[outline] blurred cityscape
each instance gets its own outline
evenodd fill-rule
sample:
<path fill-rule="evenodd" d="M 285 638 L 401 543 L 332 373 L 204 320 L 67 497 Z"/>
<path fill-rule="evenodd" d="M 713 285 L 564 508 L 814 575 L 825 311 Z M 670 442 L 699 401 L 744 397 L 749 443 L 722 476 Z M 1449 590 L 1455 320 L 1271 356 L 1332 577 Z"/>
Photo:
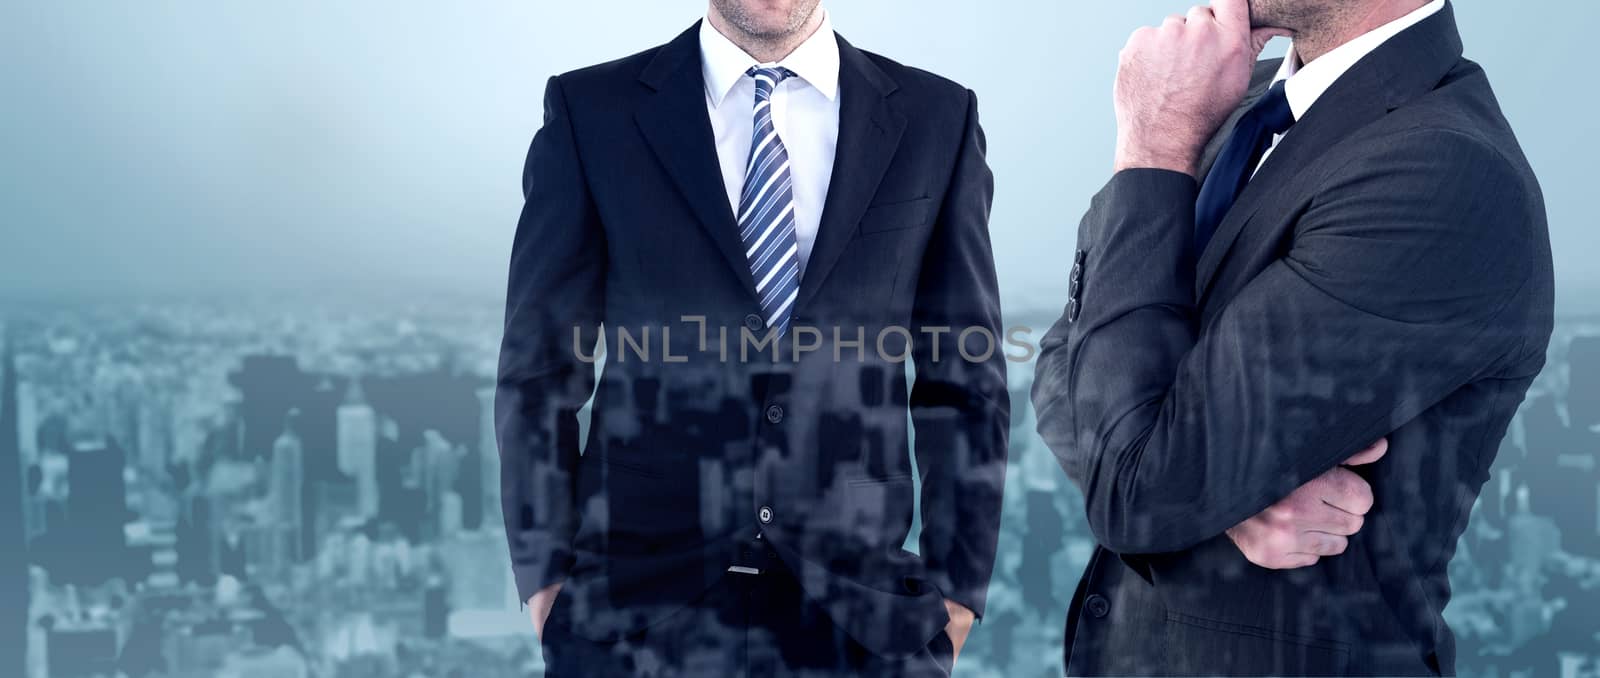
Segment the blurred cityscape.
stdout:
<path fill-rule="evenodd" d="M 538 676 L 543 665 L 530 623 L 516 599 L 500 519 L 491 391 L 502 312 L 496 300 L 448 296 L 367 300 L 297 295 L 247 300 L 17 304 L 0 316 L 0 663 L 0 676 L 477 677 Z M 1455 593 L 1446 615 L 1458 637 L 1461 676 L 1600 676 L 1600 318 L 1566 318 L 1557 328 L 1550 363 L 1512 427 L 1450 569 Z M 1059 677 L 1061 630 L 1068 602 L 1092 547 L 1076 492 L 1036 436 L 1028 398 L 1032 365 L 1012 365 L 1013 440 L 1000 554 L 986 618 L 960 657 L 959 676 Z M 1043 334 L 1057 309 L 1039 308 L 1007 319 Z"/>

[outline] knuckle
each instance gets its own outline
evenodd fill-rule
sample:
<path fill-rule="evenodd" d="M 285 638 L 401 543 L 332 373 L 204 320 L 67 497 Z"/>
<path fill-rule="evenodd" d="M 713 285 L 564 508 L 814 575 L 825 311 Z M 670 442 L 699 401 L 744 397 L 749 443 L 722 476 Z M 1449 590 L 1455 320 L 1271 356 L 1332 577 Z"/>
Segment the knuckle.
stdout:
<path fill-rule="evenodd" d="M 1266 537 L 1264 546 L 1268 550 L 1275 553 L 1286 554 L 1292 552 L 1297 544 L 1297 538 L 1295 534 L 1286 530 L 1276 530 Z"/>
<path fill-rule="evenodd" d="M 1351 515 L 1345 519 L 1342 532 L 1346 535 L 1353 535 L 1359 532 L 1364 525 L 1364 517 L 1359 515 Z"/>
<path fill-rule="evenodd" d="M 1364 494 L 1370 492 L 1370 487 L 1362 477 L 1349 469 L 1340 468 L 1340 487 L 1347 493 L 1355 495 Z"/>
<path fill-rule="evenodd" d="M 1334 543 L 1328 535 L 1314 535 L 1307 539 L 1307 543 L 1302 552 L 1319 555 L 1327 555 L 1334 549 Z"/>
<path fill-rule="evenodd" d="M 1300 514 L 1299 509 L 1293 503 L 1287 502 L 1276 505 L 1271 509 L 1275 520 L 1280 523 L 1292 523 Z"/>
<path fill-rule="evenodd" d="M 1370 503 L 1372 499 L 1371 489 L 1364 479 L 1355 473 L 1344 470 L 1338 490 L 1340 496 L 1350 501 L 1357 507 Z"/>
<path fill-rule="evenodd" d="M 1343 537 L 1331 537 L 1325 540 L 1324 549 L 1321 555 L 1338 555 L 1344 553 L 1348 547 L 1348 540 Z"/>
<path fill-rule="evenodd" d="M 1358 514 L 1365 515 L 1374 507 L 1374 498 L 1369 488 L 1363 484 L 1359 488 L 1350 498 L 1352 506 L 1353 512 Z"/>

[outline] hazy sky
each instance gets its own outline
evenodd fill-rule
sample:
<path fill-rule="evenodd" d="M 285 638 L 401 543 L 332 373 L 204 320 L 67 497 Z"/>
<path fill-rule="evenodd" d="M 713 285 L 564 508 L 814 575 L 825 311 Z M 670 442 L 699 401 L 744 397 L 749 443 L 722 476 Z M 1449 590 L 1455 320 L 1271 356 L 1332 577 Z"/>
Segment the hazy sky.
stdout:
<path fill-rule="evenodd" d="M 704 0 L 547 1 L 451 3 L 285 0 L 270 3 L 108 2 L 6 2 L 0 13 L 0 187 L 0 292 L 23 295 L 60 291 L 266 288 L 283 283 L 453 285 L 498 296 L 520 201 L 519 176 L 528 141 L 540 122 L 543 83 L 551 74 L 632 53 L 669 40 L 704 13 Z M 947 75 L 977 90 L 998 184 L 992 228 L 1008 302 L 1054 306 L 1061 296 L 1077 218 L 1109 171 L 1113 126 L 1108 93 L 1118 50 L 1130 30 L 1187 6 L 1164 0 L 827 0 L 836 28 L 856 45 Z M 1600 233 L 1585 201 L 1592 198 L 1597 148 L 1594 79 L 1574 77 L 1588 60 L 1587 3 L 1569 0 L 1524 3 L 1463 0 L 1458 7 L 1469 56 L 1484 64 L 1546 190 L 1563 308 L 1594 309 L 1581 291 L 1600 289 Z"/>

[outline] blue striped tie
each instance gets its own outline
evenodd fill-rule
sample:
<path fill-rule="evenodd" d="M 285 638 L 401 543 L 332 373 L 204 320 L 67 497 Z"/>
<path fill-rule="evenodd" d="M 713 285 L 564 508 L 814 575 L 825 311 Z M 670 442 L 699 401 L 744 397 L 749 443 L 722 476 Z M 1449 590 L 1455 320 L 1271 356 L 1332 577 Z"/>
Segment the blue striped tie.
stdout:
<path fill-rule="evenodd" d="M 771 106 L 772 95 L 778 83 L 794 74 L 787 69 L 754 67 L 746 73 L 755 79 L 754 122 L 753 139 L 740 201 L 738 223 L 766 325 L 780 336 L 787 330 L 799 286 L 800 272 L 789 156 L 773 125 Z"/>

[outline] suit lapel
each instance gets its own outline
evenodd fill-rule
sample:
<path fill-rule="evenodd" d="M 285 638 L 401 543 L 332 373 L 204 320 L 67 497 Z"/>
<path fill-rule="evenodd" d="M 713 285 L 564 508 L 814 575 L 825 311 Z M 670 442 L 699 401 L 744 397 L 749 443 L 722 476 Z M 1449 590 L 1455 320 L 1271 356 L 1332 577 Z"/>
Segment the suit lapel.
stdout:
<path fill-rule="evenodd" d="M 797 306 L 804 306 L 817 292 L 858 228 L 859 222 L 895 154 L 906 125 L 906 119 L 889 105 L 888 97 L 896 88 L 896 84 L 862 53 L 840 37 L 840 127 L 834 166 L 817 236 L 802 279 Z"/>
<path fill-rule="evenodd" d="M 1462 48 L 1451 6 L 1447 4 L 1441 11 L 1386 42 L 1347 71 L 1285 135 L 1227 213 L 1197 264 L 1196 299 L 1203 304 L 1221 265 L 1251 217 L 1272 197 L 1281 195 L 1291 180 L 1328 148 L 1425 91 L 1431 90 L 1461 58 Z"/>
<path fill-rule="evenodd" d="M 641 74 L 640 80 L 657 91 L 636 113 L 636 121 L 643 135 L 705 229 L 747 291 L 754 297 L 754 282 L 725 189 L 706 105 L 704 79 L 699 52 L 697 24 L 663 47 Z"/>
<path fill-rule="evenodd" d="M 1225 256 L 1232 248 L 1243 228 L 1267 198 L 1281 195 L 1283 187 L 1304 167 L 1341 138 L 1377 118 L 1380 114 L 1364 101 L 1337 99 L 1336 86 L 1323 96 L 1340 103 L 1337 107 L 1315 107 L 1284 136 L 1223 218 L 1213 238 L 1202 253 L 1197 266 L 1197 301 L 1205 298 Z"/>

